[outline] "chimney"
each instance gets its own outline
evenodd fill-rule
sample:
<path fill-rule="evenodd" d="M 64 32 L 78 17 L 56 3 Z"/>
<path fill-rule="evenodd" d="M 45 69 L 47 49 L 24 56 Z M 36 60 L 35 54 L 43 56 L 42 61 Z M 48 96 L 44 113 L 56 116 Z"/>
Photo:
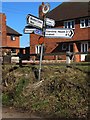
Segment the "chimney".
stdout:
<path fill-rule="evenodd" d="M 0 46 L 6 46 L 7 40 L 7 36 L 6 38 L 7 33 L 6 28 L 6 15 L 2 13 L 0 13 L 0 30 L 1 32 L 0 37 L 2 42 L 0 42 Z"/>

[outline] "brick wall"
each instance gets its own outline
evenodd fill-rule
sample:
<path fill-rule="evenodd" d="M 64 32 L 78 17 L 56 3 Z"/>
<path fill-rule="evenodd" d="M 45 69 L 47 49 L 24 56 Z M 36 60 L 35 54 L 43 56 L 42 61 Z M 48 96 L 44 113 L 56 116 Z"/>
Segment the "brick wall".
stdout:
<path fill-rule="evenodd" d="M 15 36 L 15 40 L 11 40 L 11 36 L 8 36 L 7 34 L 7 46 L 9 47 L 13 46 L 11 47 L 19 47 L 20 46 L 19 41 L 19 37 L 17 36 Z"/>
<path fill-rule="evenodd" d="M 1 14 L 0 12 L 0 24 L 2 31 L 2 46 L 15 47 L 19 47 L 20 46 L 19 41 L 19 36 L 15 36 L 15 41 L 13 41 L 11 40 L 11 36 L 9 35 L 7 35 L 6 26 L 6 18 L 5 14 Z"/>
<path fill-rule="evenodd" d="M 20 37 L 19 36 L 15 36 L 15 40 L 11 40 L 11 35 L 9 35 L 7 34 L 6 23 L 6 15 L 1 13 L 0 14 L 0 28 L 2 29 L 2 33 L 0 37 L 0 42 L 2 43 L 1 46 L 12 47 L 20 47 L 20 41 L 19 43 Z M 18 51 L 18 50 L 17 49 L 17 51 Z"/>
<path fill-rule="evenodd" d="M 7 45 L 6 36 L 6 18 L 5 14 L 1 14 L 0 12 L 0 24 L 2 32 L 1 35 L 2 38 L 0 40 L 1 40 L 2 46 L 6 46 Z"/>

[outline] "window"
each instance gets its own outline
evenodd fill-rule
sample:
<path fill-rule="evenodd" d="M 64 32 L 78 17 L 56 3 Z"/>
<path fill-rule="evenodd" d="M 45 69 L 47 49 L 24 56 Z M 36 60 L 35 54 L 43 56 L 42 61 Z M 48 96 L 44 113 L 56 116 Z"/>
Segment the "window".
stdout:
<path fill-rule="evenodd" d="M 67 50 L 67 45 L 68 44 L 64 43 L 62 45 L 62 50 Z"/>
<path fill-rule="evenodd" d="M 68 50 L 71 52 L 73 52 L 73 43 L 70 43 L 68 47 Z"/>
<path fill-rule="evenodd" d="M 41 50 L 41 45 L 36 45 L 35 48 L 35 52 L 36 54 L 40 54 Z"/>
<path fill-rule="evenodd" d="M 64 28 L 75 28 L 75 21 L 73 20 L 69 21 L 65 21 L 64 24 Z"/>
<path fill-rule="evenodd" d="M 15 40 L 15 36 L 13 35 L 11 35 L 11 40 L 15 41 L 13 40 Z"/>
<path fill-rule="evenodd" d="M 14 49 L 11 49 L 12 53 L 16 53 L 16 49 L 12 48 Z"/>
<path fill-rule="evenodd" d="M 90 27 L 90 19 L 81 19 L 80 22 L 80 28 L 83 28 Z"/>
<path fill-rule="evenodd" d="M 81 43 L 81 52 L 87 52 L 88 50 L 88 43 Z"/>
<path fill-rule="evenodd" d="M 40 54 L 41 52 L 41 45 L 36 45 L 35 48 L 35 52 L 36 54 Z M 43 44 L 43 54 L 45 51 L 45 46 Z"/>

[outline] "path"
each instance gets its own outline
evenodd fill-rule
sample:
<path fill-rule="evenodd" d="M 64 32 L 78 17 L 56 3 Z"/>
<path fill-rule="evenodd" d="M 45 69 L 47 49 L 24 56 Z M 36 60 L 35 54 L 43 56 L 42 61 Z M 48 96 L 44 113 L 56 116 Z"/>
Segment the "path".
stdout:
<path fill-rule="evenodd" d="M 36 116 L 30 114 L 29 112 L 19 111 L 13 108 L 7 107 L 3 107 L 2 110 L 2 118 L 41 118 Z"/>

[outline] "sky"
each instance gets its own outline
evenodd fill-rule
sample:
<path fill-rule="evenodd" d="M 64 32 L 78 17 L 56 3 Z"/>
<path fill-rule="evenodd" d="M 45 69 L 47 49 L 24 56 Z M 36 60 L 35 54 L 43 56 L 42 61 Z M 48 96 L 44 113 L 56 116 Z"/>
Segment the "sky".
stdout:
<path fill-rule="evenodd" d="M 6 14 L 7 19 L 6 24 L 18 32 L 22 34 L 22 36 L 20 38 L 20 47 L 25 47 L 29 46 L 30 42 L 29 39 L 29 34 L 25 34 L 24 35 L 23 30 L 27 24 L 26 22 L 26 18 L 28 14 L 31 14 L 37 17 L 38 17 L 38 10 L 39 4 L 40 6 L 42 2 L 2 2 L 2 12 Z M 50 6 L 50 10 L 54 9 L 56 7 L 62 3 L 60 2 L 49 2 Z"/>
<path fill-rule="evenodd" d="M 0 0 L 0 11 L 1 11 L 6 14 L 7 19 L 7 23 L 6 24 L 21 34 L 23 35 L 20 38 L 20 47 L 26 47 L 30 45 L 29 34 L 25 34 L 24 35 L 23 30 L 27 24 L 26 22 L 26 18 L 28 14 L 31 14 L 37 17 L 38 17 L 38 8 L 40 4 L 41 6 L 42 1 L 40 0 Z M 48 2 L 50 5 L 50 11 L 59 5 L 63 2 L 72 1 L 73 0 L 68 0 L 42 0 L 45 1 L 46 4 L 47 2 L 48 1 Z M 73 1 L 79 1 L 81 0 L 74 0 Z M 82 0 L 80 1 L 82 2 L 84 1 Z M 87 1 L 89 0 L 85 0 Z"/>

